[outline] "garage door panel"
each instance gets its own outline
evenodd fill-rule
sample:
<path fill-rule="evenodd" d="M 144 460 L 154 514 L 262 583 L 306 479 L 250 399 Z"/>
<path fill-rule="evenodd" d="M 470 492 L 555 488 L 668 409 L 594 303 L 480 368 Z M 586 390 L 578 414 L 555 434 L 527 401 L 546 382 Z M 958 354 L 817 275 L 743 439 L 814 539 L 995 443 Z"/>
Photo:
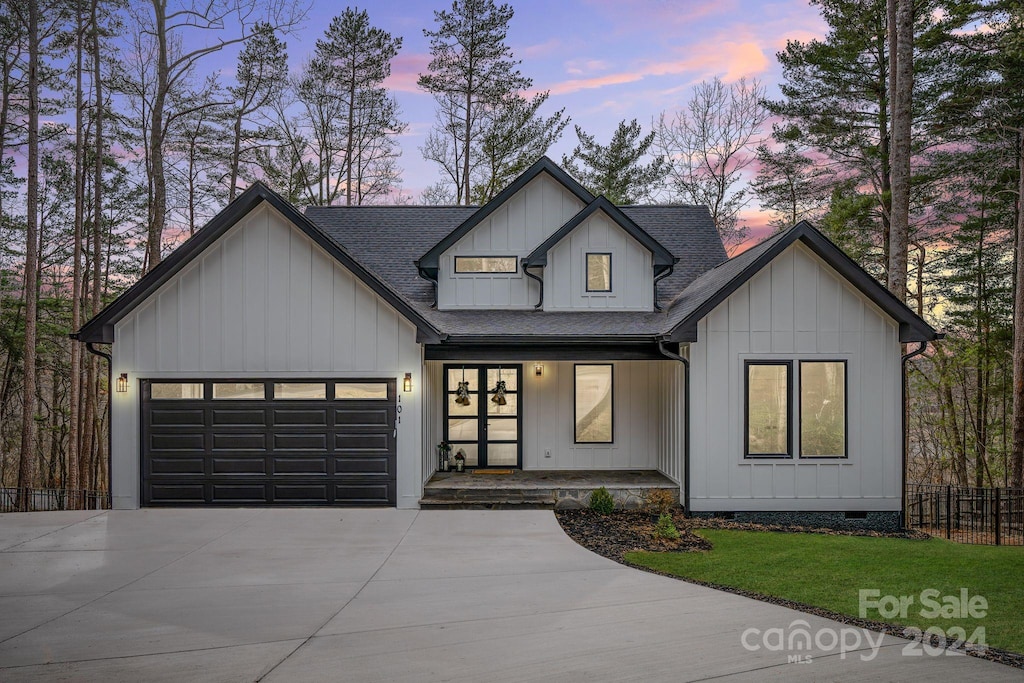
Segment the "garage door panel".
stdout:
<path fill-rule="evenodd" d="M 361 434 L 335 433 L 335 452 L 340 453 L 352 451 L 370 451 L 389 452 L 391 443 L 391 434 L 369 433 Z"/>
<path fill-rule="evenodd" d="M 204 452 L 204 434 L 189 432 L 164 432 L 150 434 L 149 448 L 153 453 L 168 452 Z"/>
<path fill-rule="evenodd" d="M 267 447 L 267 437 L 265 433 L 221 433 L 215 432 L 212 436 L 212 448 L 215 450 L 252 450 L 265 451 Z"/>
<path fill-rule="evenodd" d="M 361 427 L 379 429 L 394 423 L 394 407 L 351 408 L 346 406 L 345 408 L 336 408 L 334 412 L 335 425 L 340 428 L 357 428 Z"/>
<path fill-rule="evenodd" d="M 267 486 L 261 483 L 243 484 L 223 484 L 213 483 L 211 487 L 210 503 L 225 503 L 240 504 L 244 503 L 265 504 L 267 497 Z"/>
<path fill-rule="evenodd" d="M 313 451 L 326 452 L 328 447 L 328 435 L 326 432 L 322 433 L 287 433 L 277 432 L 271 434 L 273 445 L 273 451 Z"/>
<path fill-rule="evenodd" d="M 211 458 L 211 474 L 216 475 L 233 475 L 238 474 L 261 475 L 267 474 L 266 458 L 262 456 L 234 457 L 225 457 L 215 456 Z"/>
<path fill-rule="evenodd" d="M 233 409 L 215 408 L 211 410 L 212 415 L 211 418 L 212 425 L 219 427 L 239 426 L 246 427 L 250 427 L 257 426 L 262 427 L 267 425 L 267 411 L 263 409 Z"/>
<path fill-rule="evenodd" d="M 367 504 L 379 504 L 394 500 L 395 494 L 395 484 L 388 482 L 379 483 L 336 483 L 334 492 L 336 500 L 346 500 L 354 503 Z"/>
<path fill-rule="evenodd" d="M 201 457 L 154 457 L 149 460 L 150 473 L 157 475 L 203 475 L 205 470 L 205 459 Z"/>
<path fill-rule="evenodd" d="M 275 483 L 273 487 L 273 501 L 278 502 L 284 502 L 314 504 L 329 504 L 328 494 L 329 488 L 328 483 L 307 483 L 287 484 Z"/>
<path fill-rule="evenodd" d="M 390 466 L 391 460 L 385 456 L 360 455 L 356 456 L 334 457 L 335 472 L 339 474 L 362 474 L 393 475 Z"/>
<path fill-rule="evenodd" d="M 201 482 L 191 484 L 152 484 L 148 489 L 150 502 L 160 504 L 176 503 L 181 504 L 202 504 L 206 499 L 204 486 Z"/>
<path fill-rule="evenodd" d="M 326 476 L 328 473 L 328 460 L 327 456 L 316 458 L 276 457 L 272 458 L 273 466 L 273 473 L 287 475 L 319 475 Z"/>
<path fill-rule="evenodd" d="M 203 398 L 152 398 L 148 386 L 144 386 L 142 412 L 143 504 L 157 505 L 394 505 L 396 498 L 396 383 L 391 379 L 387 399 L 351 394 L 338 399 L 276 398 L 268 389 L 266 400 L 213 399 L 208 386 Z M 267 385 L 273 380 L 242 380 L 237 382 Z M 329 380 L 325 380 L 326 396 L 331 396 Z M 381 380 L 367 383 L 376 386 Z M 199 384 L 204 380 L 187 380 Z"/>
<path fill-rule="evenodd" d="M 162 409 L 155 409 L 150 412 L 150 424 L 159 427 L 196 427 L 201 428 L 205 426 L 205 417 L 203 408 L 189 409 L 179 409 L 166 408 Z"/>
<path fill-rule="evenodd" d="M 277 427 L 285 426 L 321 426 L 326 427 L 328 424 L 328 410 L 325 406 L 318 408 L 292 409 L 276 409 L 272 410 L 272 424 Z"/>

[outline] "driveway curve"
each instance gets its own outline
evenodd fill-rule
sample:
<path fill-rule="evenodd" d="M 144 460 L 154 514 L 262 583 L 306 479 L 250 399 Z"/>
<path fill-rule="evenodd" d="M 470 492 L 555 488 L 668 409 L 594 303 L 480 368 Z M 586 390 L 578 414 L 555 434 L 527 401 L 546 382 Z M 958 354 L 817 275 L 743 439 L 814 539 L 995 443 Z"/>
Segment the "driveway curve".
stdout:
<path fill-rule="evenodd" d="M 874 651 L 863 636 L 859 644 L 838 623 L 773 605 L 624 567 L 583 549 L 563 534 L 551 511 L 419 511 L 322 509 L 206 509 L 6 514 L 0 522 L 0 680 L 295 681 L 600 681 L 1023 680 L 1024 672 L 972 657 L 905 653 L 907 641 L 885 636 Z M 762 635 L 771 629 L 804 629 L 817 637 L 810 650 L 778 650 Z M 831 648 L 831 633 L 848 643 Z"/>

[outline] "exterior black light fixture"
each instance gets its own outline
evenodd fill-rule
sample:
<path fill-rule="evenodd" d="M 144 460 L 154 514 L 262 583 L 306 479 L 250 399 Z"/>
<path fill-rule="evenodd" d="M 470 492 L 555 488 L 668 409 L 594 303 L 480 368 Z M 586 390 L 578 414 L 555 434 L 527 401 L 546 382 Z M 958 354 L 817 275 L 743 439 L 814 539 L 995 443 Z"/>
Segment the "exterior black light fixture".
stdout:
<path fill-rule="evenodd" d="M 543 372 L 544 368 L 543 364 L 538 363 L 534 365 L 534 368 L 535 376 L 539 377 L 543 375 Z"/>
<path fill-rule="evenodd" d="M 403 384 L 403 391 L 407 393 L 412 391 L 412 373 L 405 373 Z"/>
<path fill-rule="evenodd" d="M 124 393 L 128 391 L 128 373 L 121 373 L 117 379 L 116 388 L 117 393 Z"/>

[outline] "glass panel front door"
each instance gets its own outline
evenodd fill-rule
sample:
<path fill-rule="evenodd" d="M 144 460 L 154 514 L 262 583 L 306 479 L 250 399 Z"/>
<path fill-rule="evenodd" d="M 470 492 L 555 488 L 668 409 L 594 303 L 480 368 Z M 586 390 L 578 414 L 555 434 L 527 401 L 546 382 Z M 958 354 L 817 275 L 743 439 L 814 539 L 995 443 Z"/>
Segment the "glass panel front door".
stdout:
<path fill-rule="evenodd" d="M 520 389 L 522 378 L 522 365 L 445 365 L 445 439 L 452 444 L 452 457 L 461 450 L 466 457 L 466 467 L 521 467 L 521 410 Z"/>

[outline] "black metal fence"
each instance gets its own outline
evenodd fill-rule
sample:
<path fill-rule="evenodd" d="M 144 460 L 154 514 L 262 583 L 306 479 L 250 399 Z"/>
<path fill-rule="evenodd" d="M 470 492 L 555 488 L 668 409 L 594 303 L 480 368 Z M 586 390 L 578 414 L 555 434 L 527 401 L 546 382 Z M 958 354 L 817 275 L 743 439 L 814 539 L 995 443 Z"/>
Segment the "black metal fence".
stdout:
<path fill-rule="evenodd" d="M 988 488 L 922 484 L 907 484 L 905 517 L 907 526 L 961 543 L 995 545 L 1024 545 L 1024 488 Z"/>
<path fill-rule="evenodd" d="M 45 489 L 5 487 L 0 489 L 0 513 L 22 511 L 46 511 L 76 509 L 98 510 L 110 508 L 110 498 L 108 492 L 91 490 Z"/>

